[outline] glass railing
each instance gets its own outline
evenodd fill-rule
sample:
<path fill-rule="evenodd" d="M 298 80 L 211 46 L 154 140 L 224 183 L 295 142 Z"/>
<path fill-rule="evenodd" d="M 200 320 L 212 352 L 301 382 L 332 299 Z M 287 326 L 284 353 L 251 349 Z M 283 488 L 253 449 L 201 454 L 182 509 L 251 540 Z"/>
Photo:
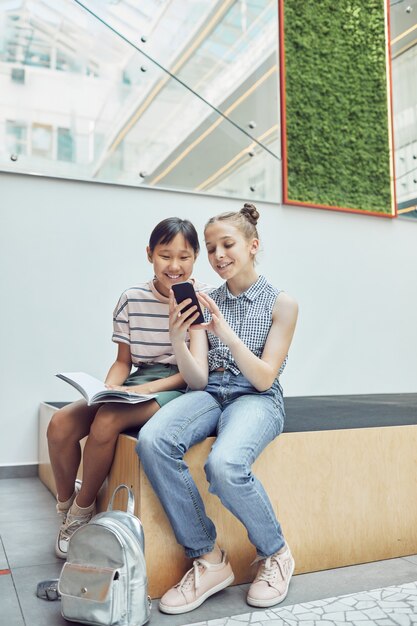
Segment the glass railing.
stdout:
<path fill-rule="evenodd" d="M 410 2 L 391 0 L 391 45 L 392 67 L 393 106 L 394 114 L 393 119 L 395 154 L 396 192 L 399 216 L 417 219 L 417 83 L 415 79 L 417 72 L 417 1 Z"/>
<path fill-rule="evenodd" d="M 278 40 L 277 1 L 273 0 L 144 0 L 140 4 L 131 0 L 41 0 L 0 0 L 0 166 L 1 170 L 138 186 L 164 188 L 277 202 L 281 195 L 281 165 L 277 54 Z M 396 193 L 400 216 L 417 216 L 417 82 L 417 0 L 391 0 L 392 71 L 396 180 Z"/>
<path fill-rule="evenodd" d="M 220 111 L 257 141 L 268 130 L 277 125 L 279 110 L 278 91 L 278 3 L 274 0 L 197 0 L 172 0 L 164 3 L 154 0 L 141 4 L 122 0 L 107 4 L 99 0 L 74 0 L 104 24 L 174 76 L 213 107 Z M 280 144 L 277 131 L 274 137 L 269 133 L 265 146 L 280 157 Z"/>
<path fill-rule="evenodd" d="M 181 3 L 150 0 L 139 5 L 133 2 L 89 3 L 86 10 L 73 0 L 44 1 L 39 3 L 17 1 L 0 4 L 0 166 L 2 170 L 138 186 L 156 187 L 276 202 L 280 199 L 280 165 L 279 116 L 276 53 L 276 18 L 269 3 L 248 3 L 245 15 L 241 5 L 239 26 L 244 34 L 239 38 L 231 29 L 237 22 L 235 3 L 191 2 L 193 11 L 177 12 L 174 27 L 168 17 Z M 264 46 L 250 52 L 250 43 L 264 37 Z M 151 57 L 153 39 L 158 45 L 159 61 Z M 275 29 L 275 39 L 266 37 L 266 29 Z M 103 5 L 108 13 L 97 14 Z M 140 34 L 132 41 L 132 30 Z"/>

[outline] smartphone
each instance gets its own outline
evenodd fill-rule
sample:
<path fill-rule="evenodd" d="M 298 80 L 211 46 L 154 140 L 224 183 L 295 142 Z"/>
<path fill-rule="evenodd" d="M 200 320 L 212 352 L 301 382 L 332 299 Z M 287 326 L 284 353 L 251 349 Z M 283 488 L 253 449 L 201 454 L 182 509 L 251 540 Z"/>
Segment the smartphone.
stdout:
<path fill-rule="evenodd" d="M 193 325 L 196 324 L 204 323 L 205 321 L 201 308 L 200 304 L 197 298 L 196 293 L 192 284 L 188 282 L 180 282 L 172 285 L 173 290 L 177 304 L 179 304 L 185 300 L 190 298 L 193 301 L 182 310 L 187 311 L 191 306 L 195 305 L 199 314 L 198 318 L 193 322 Z"/>

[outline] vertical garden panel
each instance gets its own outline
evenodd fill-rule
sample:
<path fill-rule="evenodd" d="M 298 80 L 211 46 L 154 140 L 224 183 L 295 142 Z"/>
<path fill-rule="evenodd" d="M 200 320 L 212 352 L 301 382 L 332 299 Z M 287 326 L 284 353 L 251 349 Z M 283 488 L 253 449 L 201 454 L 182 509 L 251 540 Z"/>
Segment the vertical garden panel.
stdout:
<path fill-rule="evenodd" d="M 395 205 L 391 119 L 390 68 L 388 26 L 388 0 L 296 0 L 280 0 L 281 76 L 283 167 L 283 199 L 286 204 L 304 205 L 392 217 L 396 215 Z"/>

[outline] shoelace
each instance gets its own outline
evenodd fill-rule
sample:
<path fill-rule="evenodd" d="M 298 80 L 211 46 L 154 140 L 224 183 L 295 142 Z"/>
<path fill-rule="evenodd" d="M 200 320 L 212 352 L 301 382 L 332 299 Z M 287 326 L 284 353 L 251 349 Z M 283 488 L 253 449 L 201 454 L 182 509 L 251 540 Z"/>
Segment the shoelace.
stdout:
<path fill-rule="evenodd" d="M 65 540 L 69 540 L 73 533 L 81 526 L 85 525 L 86 522 L 85 518 L 81 520 L 77 519 L 68 524 L 66 527 L 61 530 L 61 538 Z M 88 522 L 90 518 L 87 521 Z"/>
<path fill-rule="evenodd" d="M 278 555 L 273 555 L 265 559 L 261 570 L 256 577 L 256 582 L 263 581 L 268 583 L 272 582 L 275 578 L 277 573 L 277 568 L 280 573 L 282 581 L 286 580 L 285 579 L 283 569 L 278 557 Z M 273 566 L 275 562 L 276 566 Z"/>
<path fill-rule="evenodd" d="M 193 567 L 189 570 L 186 573 L 177 586 L 179 591 L 187 591 L 191 589 L 194 582 L 194 589 L 197 590 L 199 586 L 200 582 L 200 568 L 204 571 L 204 566 L 196 559 L 193 563 Z"/>

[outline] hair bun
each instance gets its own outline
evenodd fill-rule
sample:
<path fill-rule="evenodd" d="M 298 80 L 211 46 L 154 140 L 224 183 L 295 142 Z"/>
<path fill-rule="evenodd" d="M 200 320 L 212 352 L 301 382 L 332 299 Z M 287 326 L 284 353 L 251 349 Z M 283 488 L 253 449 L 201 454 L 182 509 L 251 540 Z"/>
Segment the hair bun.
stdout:
<path fill-rule="evenodd" d="M 260 215 L 257 209 L 253 204 L 249 203 L 245 203 L 243 207 L 240 211 L 240 212 L 249 222 L 255 226 L 256 226 L 259 219 Z"/>

